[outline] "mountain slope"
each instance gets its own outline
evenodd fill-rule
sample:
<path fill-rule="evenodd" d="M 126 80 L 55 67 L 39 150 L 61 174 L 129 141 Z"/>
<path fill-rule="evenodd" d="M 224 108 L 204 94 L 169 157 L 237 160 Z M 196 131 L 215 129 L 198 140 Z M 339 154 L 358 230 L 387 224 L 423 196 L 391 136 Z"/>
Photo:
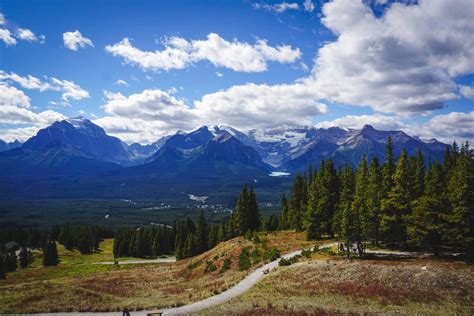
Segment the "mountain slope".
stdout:
<path fill-rule="evenodd" d="M 428 159 L 442 161 L 446 145 L 436 141 L 426 142 L 408 135 L 402 131 L 380 131 L 375 129 L 369 125 L 365 125 L 361 130 L 350 130 L 342 132 L 333 130 L 333 137 L 327 136 L 327 130 L 320 129 L 314 132 L 316 136 L 312 142 L 298 154 L 285 162 L 281 167 L 286 170 L 293 171 L 300 171 L 305 169 L 310 163 L 314 166 L 318 166 L 322 159 L 332 159 L 336 165 L 341 165 L 348 164 L 356 167 L 364 154 L 369 161 L 374 157 L 378 158 L 380 162 L 384 162 L 387 138 L 391 137 L 393 141 L 394 153 L 397 158 L 405 148 L 409 155 L 416 155 L 419 149 L 428 162 Z"/>
<path fill-rule="evenodd" d="M 38 131 L 37 135 L 31 138 L 23 144 L 22 149 L 29 151 L 33 151 L 38 150 L 46 146 L 52 142 L 58 142 L 80 148 L 84 151 L 96 156 L 99 159 L 107 162 L 111 162 L 123 165 L 130 165 L 130 156 L 127 150 L 127 146 L 118 138 L 107 135 L 103 129 L 93 123 L 89 120 L 82 117 L 79 117 L 56 122 L 48 127 Z"/>
<path fill-rule="evenodd" d="M 202 127 L 197 130 L 187 134 L 182 133 L 178 133 L 168 139 L 162 147 L 141 166 L 132 169 L 140 173 L 146 172 L 151 173 L 174 174 L 183 174 L 195 176 L 236 176 L 259 175 L 265 175 L 270 171 L 271 167 L 264 163 L 256 150 L 249 146 L 245 145 L 225 130 L 214 136 L 207 127 Z"/>
<path fill-rule="evenodd" d="M 10 142 L 8 143 L 0 139 L 0 152 L 1 152 L 17 148 L 21 146 L 23 144 L 17 140 L 13 141 L 15 142 Z"/>
<path fill-rule="evenodd" d="M 118 165 L 108 162 L 101 161 L 95 156 L 86 152 L 82 149 L 68 144 L 64 144 L 58 141 L 54 141 L 36 150 L 26 150 L 22 148 L 18 148 L 8 151 L 0 153 L 0 173 L 5 176 L 9 175 L 14 176 L 23 175 L 32 176 L 73 175 L 97 174 L 99 173 L 112 170 L 119 168 Z"/>

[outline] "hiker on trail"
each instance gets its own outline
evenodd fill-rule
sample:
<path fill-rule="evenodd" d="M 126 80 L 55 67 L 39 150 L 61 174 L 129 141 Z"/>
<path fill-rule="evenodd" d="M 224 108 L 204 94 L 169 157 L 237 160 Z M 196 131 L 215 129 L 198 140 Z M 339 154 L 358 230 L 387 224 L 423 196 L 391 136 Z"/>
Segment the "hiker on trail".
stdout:
<path fill-rule="evenodd" d="M 126 307 L 123 311 L 123 312 L 122 316 L 130 316 L 130 313 L 128 309 Z"/>

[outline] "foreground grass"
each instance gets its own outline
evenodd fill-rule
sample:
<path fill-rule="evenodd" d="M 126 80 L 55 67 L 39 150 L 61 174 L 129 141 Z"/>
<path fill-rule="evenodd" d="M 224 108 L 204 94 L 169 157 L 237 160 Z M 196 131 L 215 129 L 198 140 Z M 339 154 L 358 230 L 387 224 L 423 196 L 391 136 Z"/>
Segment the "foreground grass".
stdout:
<path fill-rule="evenodd" d="M 399 313 L 403 314 L 472 315 L 474 311 L 474 267 L 463 263 L 442 261 L 431 259 L 367 260 L 348 260 L 337 258 L 323 258 L 315 255 L 312 259 L 289 266 L 279 268 L 245 294 L 226 303 L 202 312 L 201 315 L 241 315 L 270 314 L 274 315 L 341 314 L 392 314 Z"/>
<path fill-rule="evenodd" d="M 57 267 L 41 267 L 41 253 L 35 253 L 35 262 L 31 268 L 19 270 L 13 273 L 9 273 L 6 280 L 0 280 L 0 313 L 66 312 L 71 311 L 110 311 L 121 310 L 126 307 L 131 310 L 149 309 L 182 305 L 197 301 L 222 292 L 243 278 L 248 272 L 238 270 L 238 256 L 244 247 L 251 249 L 266 247 L 277 248 L 283 253 L 306 247 L 313 243 L 306 242 L 302 233 L 280 232 L 261 236 L 262 242 L 257 244 L 241 237 L 222 243 L 202 255 L 173 263 L 160 263 L 133 265 L 96 265 L 95 262 L 111 261 L 113 240 L 105 240 L 100 246 L 101 252 L 89 255 L 82 255 L 76 251 L 69 252 L 60 245 L 58 250 L 61 261 Z M 222 271 L 225 260 L 230 261 L 230 269 Z M 209 265 L 213 265 L 217 268 L 210 272 Z M 251 269 L 264 263 L 256 262 Z"/>

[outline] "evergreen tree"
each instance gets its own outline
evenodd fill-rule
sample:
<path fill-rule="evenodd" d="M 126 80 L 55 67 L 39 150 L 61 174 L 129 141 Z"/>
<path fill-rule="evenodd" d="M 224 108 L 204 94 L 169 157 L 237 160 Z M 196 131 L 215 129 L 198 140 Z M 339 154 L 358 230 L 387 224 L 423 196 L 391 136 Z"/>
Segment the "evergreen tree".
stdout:
<path fill-rule="evenodd" d="M 293 228 L 299 231 L 302 229 L 302 217 L 305 211 L 306 211 L 306 207 L 304 203 L 304 192 L 306 184 L 302 175 L 298 173 L 295 177 L 291 190 L 291 196 L 289 202 L 289 209 L 288 216 L 289 228 Z"/>
<path fill-rule="evenodd" d="M 6 277 L 6 260 L 5 255 L 0 253 L 0 279 L 5 279 Z"/>
<path fill-rule="evenodd" d="M 51 240 L 49 241 L 48 241 L 43 251 L 43 265 L 46 266 L 57 266 L 59 261 L 58 256 L 56 242 Z"/>
<path fill-rule="evenodd" d="M 467 141 L 461 147 L 460 153 L 455 153 L 456 148 L 453 148 L 453 165 L 447 189 L 447 194 L 452 210 L 447 218 L 449 225 L 448 238 L 451 246 L 467 253 L 469 261 L 474 261 L 474 165 L 472 152 Z"/>
<path fill-rule="evenodd" d="M 30 263 L 31 258 L 31 254 L 26 247 L 22 247 L 19 254 L 19 259 L 20 263 L 19 263 L 21 268 L 27 268 Z"/>
<path fill-rule="evenodd" d="M 215 225 L 211 225 L 210 228 L 209 235 L 209 239 L 208 244 L 209 248 L 212 248 L 217 245 L 218 241 L 218 227 Z"/>
<path fill-rule="evenodd" d="M 355 222 L 357 219 L 352 211 L 352 207 L 354 188 L 354 174 L 350 166 L 346 165 L 344 169 L 342 180 L 341 200 L 339 204 L 339 212 L 341 216 L 339 234 L 339 238 L 342 242 L 347 252 L 347 256 L 350 257 L 350 250 L 352 246 L 355 241 L 356 229 L 357 223 Z"/>
<path fill-rule="evenodd" d="M 288 211 L 289 213 L 287 200 L 285 194 L 286 193 L 282 193 L 281 202 L 280 221 L 279 220 L 280 224 L 279 230 L 285 230 L 289 228 L 288 219 Z"/>
<path fill-rule="evenodd" d="M 201 210 L 197 221 L 196 230 L 196 236 L 197 242 L 196 249 L 197 253 L 201 253 L 206 251 L 207 249 L 208 251 L 208 238 L 209 240 L 208 226 L 202 210 Z"/>
<path fill-rule="evenodd" d="M 252 186 L 250 186 L 249 198 L 249 202 L 248 209 L 247 213 L 249 217 L 248 222 L 248 230 L 255 231 L 259 230 L 259 229 L 261 222 L 260 213 L 257 201 L 256 195 Z"/>
<path fill-rule="evenodd" d="M 445 225 L 443 218 L 447 205 L 444 195 L 444 189 L 441 166 L 436 161 L 430 168 L 426 176 L 426 189 L 423 195 L 414 202 L 413 214 L 409 217 L 407 232 L 410 243 L 423 249 L 430 249 L 437 256 L 442 246 L 442 232 L 444 231 Z"/>
<path fill-rule="evenodd" d="M 226 226 L 225 222 L 221 222 L 218 227 L 217 236 L 218 243 L 219 242 L 226 240 Z"/>
<path fill-rule="evenodd" d="M 319 198 L 320 190 L 319 185 L 321 185 L 321 180 L 319 174 L 316 173 L 309 190 L 309 199 L 307 208 L 304 219 L 304 226 L 306 235 L 306 239 L 309 240 L 321 238 L 322 233 L 321 226 L 321 221 L 322 217 L 318 210 L 319 202 Z"/>
<path fill-rule="evenodd" d="M 244 235 L 249 227 L 249 197 L 247 187 L 245 184 L 237 201 L 235 213 L 236 222 L 237 226 L 235 230 L 239 232 L 240 235 Z"/>
<path fill-rule="evenodd" d="M 386 198 L 391 190 L 393 185 L 393 175 L 395 171 L 395 161 L 393 149 L 393 141 L 390 135 L 387 139 L 386 149 L 385 156 L 385 161 L 383 165 L 383 180 L 382 185 L 383 193 L 383 197 Z"/>
<path fill-rule="evenodd" d="M 418 198 L 422 195 L 424 191 L 425 177 L 425 164 L 423 155 L 420 149 L 419 149 L 417 153 L 416 160 L 415 177 L 414 198 Z"/>
<path fill-rule="evenodd" d="M 382 206 L 383 214 L 381 220 L 381 230 L 382 228 L 386 240 L 390 243 L 395 243 L 399 245 L 404 245 L 406 241 L 406 227 L 404 219 L 404 216 L 409 215 L 411 210 L 410 206 L 413 186 L 409 179 L 409 172 L 408 157 L 406 152 L 404 149 L 396 165 L 395 173 L 393 175 L 393 186 L 389 193 L 387 198 L 382 201 Z"/>
<path fill-rule="evenodd" d="M 380 238 L 380 219 L 381 215 L 382 185 L 382 173 L 377 157 L 373 157 L 370 164 L 369 171 L 367 191 L 367 195 L 368 199 L 367 203 L 368 209 L 368 237 L 372 240 L 373 244 L 377 245 Z"/>
<path fill-rule="evenodd" d="M 353 220 L 351 233 L 353 241 L 356 242 L 359 255 L 363 255 L 365 252 L 364 242 L 367 238 L 370 231 L 369 218 L 369 201 L 367 185 L 368 183 L 369 173 L 365 154 L 361 160 L 356 174 L 354 198 L 351 207 L 351 213 L 349 217 Z"/>

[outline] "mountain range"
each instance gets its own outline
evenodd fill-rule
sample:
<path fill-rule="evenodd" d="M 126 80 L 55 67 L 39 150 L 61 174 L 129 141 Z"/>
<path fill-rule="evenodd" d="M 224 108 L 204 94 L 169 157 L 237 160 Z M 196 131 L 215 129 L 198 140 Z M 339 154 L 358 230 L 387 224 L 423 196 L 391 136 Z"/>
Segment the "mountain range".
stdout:
<path fill-rule="evenodd" d="M 64 174 L 95 174 L 114 171 L 122 175 L 145 174 L 209 176 L 214 177 L 265 176 L 274 171 L 293 173 L 306 170 L 310 164 L 317 167 L 322 159 L 332 159 L 336 165 L 349 164 L 356 167 L 363 155 L 369 159 L 376 157 L 383 162 L 386 142 L 389 135 L 393 140 L 395 156 L 398 156 L 404 148 L 412 156 L 420 149 L 426 159 L 441 160 L 447 145 L 433 139 L 426 141 L 408 135 L 402 131 L 380 131 L 367 124 L 361 129 L 347 129 L 332 127 L 327 129 L 310 127 L 283 127 L 268 129 L 254 129 L 247 132 L 243 132 L 229 126 L 202 127 L 189 133 L 180 131 L 173 135 L 166 136 L 149 145 L 134 144 L 128 145 L 118 138 L 108 135 L 102 128 L 82 116 L 56 122 L 40 131 L 24 143 L 0 143 L 0 171 L 4 174 L 43 174 L 47 175 Z"/>

